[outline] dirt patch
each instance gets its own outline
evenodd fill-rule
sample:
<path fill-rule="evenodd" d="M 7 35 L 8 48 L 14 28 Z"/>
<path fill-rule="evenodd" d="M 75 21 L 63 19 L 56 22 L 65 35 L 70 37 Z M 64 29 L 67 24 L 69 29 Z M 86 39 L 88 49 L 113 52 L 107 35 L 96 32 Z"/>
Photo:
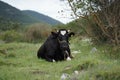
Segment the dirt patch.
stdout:
<path fill-rule="evenodd" d="M 90 62 L 86 62 L 82 64 L 81 64 L 76 67 L 77 70 L 86 70 L 90 67 L 92 67 L 96 64 Z"/>
<path fill-rule="evenodd" d="M 38 70 L 32 70 L 31 73 L 33 74 L 37 74 L 44 75 L 49 73 L 44 71 Z"/>

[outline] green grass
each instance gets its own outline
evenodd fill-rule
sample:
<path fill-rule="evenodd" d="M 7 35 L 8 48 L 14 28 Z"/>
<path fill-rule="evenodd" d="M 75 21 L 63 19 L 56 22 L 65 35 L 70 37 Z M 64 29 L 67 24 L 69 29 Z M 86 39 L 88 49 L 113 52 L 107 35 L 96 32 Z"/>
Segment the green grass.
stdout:
<path fill-rule="evenodd" d="M 41 59 L 38 59 L 36 55 L 37 55 L 37 51 L 39 48 L 41 44 L 23 43 L 15 43 L 0 44 L 0 80 L 61 80 L 61 76 L 64 72 L 65 73 L 71 76 L 65 79 L 68 80 L 120 80 L 120 58 L 112 58 L 106 55 L 103 51 L 108 46 L 102 46 L 101 47 L 90 45 L 91 44 L 87 41 L 82 41 L 84 40 L 79 41 L 78 39 L 73 39 L 75 40 L 71 40 L 71 52 L 75 51 L 79 51 L 77 54 L 73 53 L 72 54 L 75 58 L 70 61 L 65 61 L 52 63 Z M 90 53 L 90 52 L 93 47 L 96 47 L 98 51 L 94 53 Z M 78 74 L 74 74 L 74 71 L 78 71 L 80 73 Z M 106 53 L 109 52 L 108 50 Z M 106 47 L 104 48 L 102 47 Z"/>

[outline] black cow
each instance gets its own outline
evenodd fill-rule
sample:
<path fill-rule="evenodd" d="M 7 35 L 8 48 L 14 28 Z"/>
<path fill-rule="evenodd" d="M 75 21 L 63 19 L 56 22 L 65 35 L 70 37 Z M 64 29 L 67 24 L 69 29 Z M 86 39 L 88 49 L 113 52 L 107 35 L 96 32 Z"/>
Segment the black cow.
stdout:
<path fill-rule="evenodd" d="M 51 34 L 40 48 L 38 51 L 37 56 L 38 58 L 42 58 L 45 59 L 50 62 L 59 61 L 66 60 L 66 59 L 70 60 L 72 58 L 69 45 L 69 37 L 72 37 L 70 36 L 75 34 L 72 32 L 67 31 L 69 30 L 63 29 L 58 30 L 60 31 L 55 32 L 51 32 Z"/>

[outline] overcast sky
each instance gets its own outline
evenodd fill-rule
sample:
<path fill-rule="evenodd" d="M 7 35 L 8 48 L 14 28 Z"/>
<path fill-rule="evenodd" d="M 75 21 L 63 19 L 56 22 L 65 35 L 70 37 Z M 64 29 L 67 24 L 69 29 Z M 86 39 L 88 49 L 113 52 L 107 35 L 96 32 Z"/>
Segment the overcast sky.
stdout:
<path fill-rule="evenodd" d="M 66 10 L 64 9 L 70 9 L 67 5 L 66 3 L 62 2 L 59 0 L 0 0 L 3 1 L 21 10 L 32 10 L 42 13 L 51 17 L 60 21 L 64 23 L 67 23 L 73 19 L 70 19 L 70 12 L 69 12 Z M 62 12 L 62 13 L 59 11 L 64 10 L 64 12 Z M 60 12 L 59 14 L 58 12 L 59 12 Z"/>

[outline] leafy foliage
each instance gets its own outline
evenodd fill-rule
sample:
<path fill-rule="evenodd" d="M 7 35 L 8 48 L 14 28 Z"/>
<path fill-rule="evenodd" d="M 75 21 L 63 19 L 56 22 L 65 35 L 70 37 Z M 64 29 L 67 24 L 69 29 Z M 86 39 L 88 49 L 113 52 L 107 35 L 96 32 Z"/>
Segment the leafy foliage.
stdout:
<path fill-rule="evenodd" d="M 69 5 L 70 6 L 72 11 L 73 11 L 73 13 L 77 18 L 82 19 L 86 19 L 88 23 L 88 25 L 87 25 L 93 34 L 89 36 L 93 36 L 94 40 L 105 43 L 111 43 L 115 45 L 119 45 L 120 43 L 120 31 L 119 33 L 120 27 L 119 28 L 120 24 L 120 18 L 119 20 L 120 12 L 120 8 L 119 10 L 120 6 L 119 3 L 120 1 L 118 0 L 67 0 Z M 85 23 L 79 22 L 80 24 L 84 24 Z M 87 32 L 87 28 L 83 28 L 86 30 Z"/>
<path fill-rule="evenodd" d="M 10 19 L 5 19 L 1 17 L 0 18 L 0 31 L 13 30 L 19 30 L 20 28 L 20 26 L 23 26 L 19 23 L 15 22 L 8 20 Z"/>
<path fill-rule="evenodd" d="M 9 31 L 5 31 L 1 33 L 0 34 L 0 39 L 6 42 L 11 42 L 18 41 L 22 41 L 23 37 L 24 36 L 20 33 L 14 30 L 7 30 Z"/>

